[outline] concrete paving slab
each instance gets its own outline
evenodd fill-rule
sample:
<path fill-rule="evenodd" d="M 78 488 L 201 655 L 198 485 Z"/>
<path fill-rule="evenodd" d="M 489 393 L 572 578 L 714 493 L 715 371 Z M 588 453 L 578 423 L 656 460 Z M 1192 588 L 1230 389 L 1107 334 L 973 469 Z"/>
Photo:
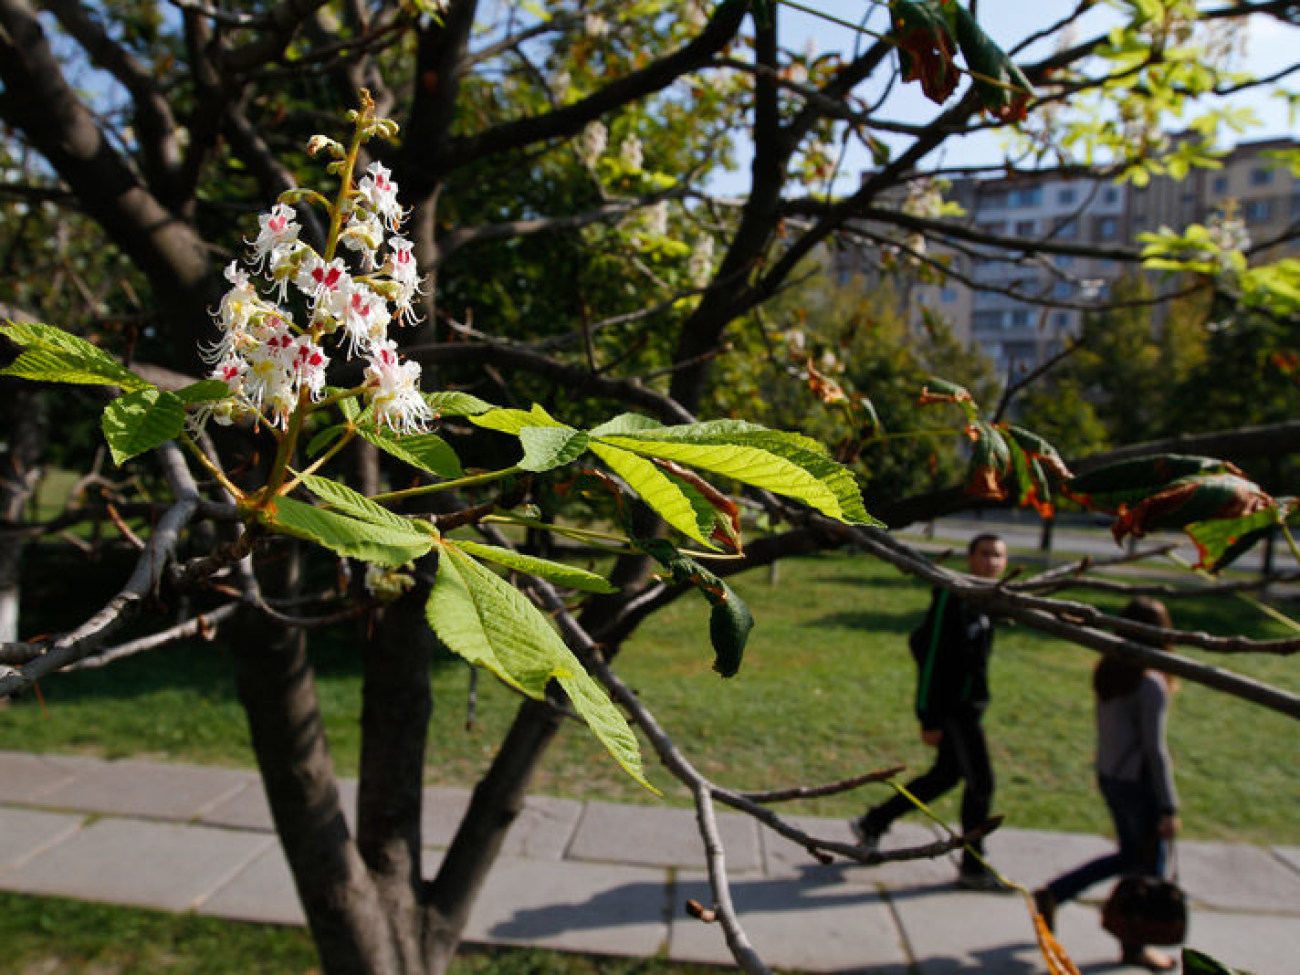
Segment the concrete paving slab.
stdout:
<path fill-rule="evenodd" d="M 587 803 L 567 853 L 568 859 L 668 867 L 699 867 L 705 855 L 693 809 L 646 806 L 631 806 L 593 801 Z M 733 875 L 762 870 L 757 823 L 740 813 L 717 813 L 718 826 L 726 852 L 729 872 Z"/>
<path fill-rule="evenodd" d="M 943 890 L 891 891 L 890 898 L 912 951 L 919 972 L 923 975 L 950 975 L 954 973 L 995 972 L 999 975 L 1039 975 L 1045 968 L 1024 898 L 1015 894 L 994 894 L 957 891 L 950 886 Z"/>
<path fill-rule="evenodd" d="M 1069 903 L 1058 909 L 1056 936 L 1071 958 L 1083 973 L 1134 973 L 1146 971 L 1134 966 L 1119 965 L 1120 945 L 1100 924 L 1100 910 L 1097 904 Z M 1169 948 L 1169 952 L 1176 955 L 1178 948 Z M 1040 961 L 1039 971 L 1046 967 Z"/>
<path fill-rule="evenodd" d="M 1206 953 L 1233 968 L 1259 975 L 1293 975 L 1297 970 L 1297 947 L 1300 943 L 1300 918 L 1215 912 L 1194 911 L 1189 920 L 1188 946 Z"/>
<path fill-rule="evenodd" d="M 840 882 L 834 872 L 813 867 L 802 877 L 742 878 L 733 882 L 732 895 L 742 926 L 759 955 L 770 966 L 807 972 L 848 972 L 905 975 L 909 964 L 900 932 L 889 905 L 879 894 Z M 707 924 L 687 914 L 684 903 L 690 898 L 708 906 L 714 901 L 703 873 L 682 875 L 675 891 L 668 957 L 674 961 L 725 965 L 734 964 L 719 924 Z"/>
<path fill-rule="evenodd" d="M 274 829 L 273 819 L 260 777 L 253 776 L 245 785 L 204 810 L 197 819 L 201 823 L 226 828 L 270 832 Z M 351 830 L 355 828 L 356 780 L 340 779 L 338 783 L 340 802 L 345 820 Z"/>
<path fill-rule="evenodd" d="M 187 821 L 244 788 L 252 777 L 252 773 L 238 770 L 132 760 L 121 760 L 103 764 L 85 771 L 69 781 L 52 789 L 41 797 L 41 804 L 57 808 L 158 819 Z"/>
<path fill-rule="evenodd" d="M 842 882 L 872 891 L 879 885 L 907 887 L 919 886 L 930 887 L 952 883 L 956 872 L 956 861 L 948 856 L 935 859 L 889 862 L 873 866 L 866 866 L 848 861 L 840 861 L 828 867 L 820 867 L 801 846 L 768 829 L 761 829 L 765 871 L 771 877 L 795 877 L 832 871 L 838 874 Z M 882 849 L 889 850 L 932 843 L 940 837 L 937 831 L 925 825 L 911 822 L 899 822 L 894 825 L 882 842 Z M 854 842 L 847 821 L 808 817 L 790 817 L 791 824 L 817 837 L 847 843 Z"/>
<path fill-rule="evenodd" d="M 75 833 L 84 821 L 84 817 L 77 815 L 0 807 L 0 873 L 15 867 L 46 850 Z"/>
<path fill-rule="evenodd" d="M 1300 874 L 1300 847 L 1286 847 L 1276 846 L 1271 848 L 1272 853 L 1279 858 L 1290 868 Z"/>
<path fill-rule="evenodd" d="M 990 861 L 1007 879 L 1026 885 L 1032 889 L 1043 885 L 1061 874 L 1097 857 L 1115 852 L 1117 845 L 1106 838 L 1091 835 L 1006 828 L 995 831 L 988 839 L 985 847 Z"/>
<path fill-rule="evenodd" d="M 97 769 L 105 764 L 101 759 L 41 755 L 0 750 L 0 802 L 33 805 L 41 804 L 43 797 L 51 791 L 72 781 L 77 775 Z"/>
<path fill-rule="evenodd" d="M 504 857 L 495 865 L 471 914 L 466 932 L 467 940 L 481 943 L 530 945 L 562 951 L 588 952 L 629 957 L 646 957 L 659 953 L 667 943 L 668 872 L 650 867 L 528 860 Z"/>
<path fill-rule="evenodd" d="M 1179 842 L 1177 852 L 1180 883 L 1196 902 L 1218 909 L 1234 911 L 1288 912 L 1300 915 L 1300 875 L 1263 848 L 1243 845 L 1201 842 Z"/>
<path fill-rule="evenodd" d="M 102 819 L 13 870 L 0 875 L 0 884 L 10 890 L 179 911 L 191 910 L 226 883 L 271 842 L 271 837 L 181 824 L 114 819 Z"/>
<path fill-rule="evenodd" d="M 305 916 L 300 905 L 292 876 L 282 850 L 278 845 L 272 844 L 259 854 L 223 886 L 201 904 L 197 913 L 230 919 L 264 923 L 298 925 L 305 924 Z"/>

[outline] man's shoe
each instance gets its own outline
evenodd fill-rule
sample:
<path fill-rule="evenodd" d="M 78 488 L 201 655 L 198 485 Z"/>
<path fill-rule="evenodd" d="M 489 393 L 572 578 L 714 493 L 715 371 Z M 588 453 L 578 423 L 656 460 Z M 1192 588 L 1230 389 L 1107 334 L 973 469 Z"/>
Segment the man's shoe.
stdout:
<path fill-rule="evenodd" d="M 990 872 L 982 870 L 958 873 L 957 886 L 967 890 L 983 892 L 1008 892 L 1014 889 Z"/>
<path fill-rule="evenodd" d="M 1057 902 L 1049 888 L 1041 888 L 1033 892 L 1033 901 L 1035 909 L 1042 918 L 1049 932 L 1055 933 L 1055 917 Z"/>
<path fill-rule="evenodd" d="M 868 852 L 874 853 L 878 852 L 883 832 L 869 828 L 865 817 L 861 817 L 850 820 L 850 828 L 859 846 Z"/>
<path fill-rule="evenodd" d="M 1153 972 L 1162 972 L 1171 971 L 1177 968 L 1177 961 L 1169 955 L 1147 946 L 1132 948 L 1124 948 L 1121 959 L 1122 964 L 1140 967 Z"/>

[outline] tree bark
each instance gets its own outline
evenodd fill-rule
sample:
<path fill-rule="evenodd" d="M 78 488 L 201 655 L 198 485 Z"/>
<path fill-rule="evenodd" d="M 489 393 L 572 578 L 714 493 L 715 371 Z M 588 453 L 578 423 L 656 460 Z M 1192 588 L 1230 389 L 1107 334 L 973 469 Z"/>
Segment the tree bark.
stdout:
<path fill-rule="evenodd" d="M 234 643 L 237 690 L 249 722 L 252 742 L 277 831 L 325 971 L 334 975 L 376 975 L 400 971 L 383 902 L 352 839 L 343 814 L 303 634 L 246 611 Z"/>

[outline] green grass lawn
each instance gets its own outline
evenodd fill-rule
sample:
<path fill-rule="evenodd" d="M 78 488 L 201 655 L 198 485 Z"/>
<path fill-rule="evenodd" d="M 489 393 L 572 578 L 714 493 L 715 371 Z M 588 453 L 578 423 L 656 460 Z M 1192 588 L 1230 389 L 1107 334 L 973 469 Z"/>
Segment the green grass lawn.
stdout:
<path fill-rule="evenodd" d="M 774 585 L 764 570 L 734 581 L 758 620 L 739 676 L 725 681 L 710 670 L 706 606 L 698 597 L 685 598 L 652 620 L 626 649 L 619 669 L 703 770 L 727 785 L 747 790 L 826 782 L 900 762 L 918 771 L 929 761 L 910 709 L 915 671 L 904 641 L 929 598 L 922 585 L 866 558 L 838 554 L 787 562 Z M 56 677 L 43 684 L 44 708 L 30 695 L 0 713 L 0 748 L 146 757 L 245 766 L 252 762 L 244 720 L 234 695 L 226 652 L 219 641 L 178 646 L 93 672 Z M 987 722 L 999 783 L 996 807 L 1013 826 L 1105 832 L 1109 825 L 1091 774 L 1092 708 L 1088 677 L 1096 655 L 1022 628 L 1005 628 L 997 636 L 993 672 L 994 701 Z M 1300 844 L 1300 775 L 1295 766 L 1296 722 L 1186 682 L 1175 697 L 1170 732 L 1188 837 Z M 469 786 L 483 769 L 515 710 L 516 697 L 489 677 L 480 681 L 475 724 L 466 729 L 468 670 L 448 658 L 433 671 L 436 706 L 429 748 L 428 781 Z M 535 791 L 552 795 L 640 802 L 686 803 L 686 794 L 651 760 L 648 775 L 666 794 L 662 801 L 638 788 L 577 724 L 563 732 L 540 773 Z M 342 773 L 355 774 L 358 753 L 359 663 L 346 639 L 323 640 L 314 655 L 333 754 Z M 37 602 L 27 623 L 46 630 L 69 624 L 78 610 L 104 595 L 60 565 L 28 585 Z M 1281 633 L 1280 627 L 1239 600 L 1202 600 L 1173 606 L 1179 626 L 1220 632 Z M 1300 669 L 1294 659 L 1236 657 L 1215 662 L 1289 689 L 1300 690 Z M 848 816 L 886 793 L 885 785 L 786 809 L 792 813 Z M 953 817 L 953 798 L 938 807 Z"/>
<path fill-rule="evenodd" d="M 255 924 L 0 892 L 0 973 L 63 973 L 67 975 L 115 975 L 119 973 L 164 973 L 172 975 L 313 975 L 321 969 L 306 929 Z M 657 959 L 619 959 L 588 957 L 527 949 L 492 950 L 467 948 L 452 962 L 451 975 L 661 975 L 717 972 L 716 968 L 668 963 Z"/>

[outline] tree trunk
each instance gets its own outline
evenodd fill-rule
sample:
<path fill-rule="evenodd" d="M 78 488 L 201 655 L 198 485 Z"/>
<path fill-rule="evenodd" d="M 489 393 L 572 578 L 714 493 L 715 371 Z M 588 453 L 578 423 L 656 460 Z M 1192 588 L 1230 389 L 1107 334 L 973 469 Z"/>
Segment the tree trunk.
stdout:
<path fill-rule="evenodd" d="M 245 612 L 234 645 L 237 689 L 248 718 L 252 741 L 276 828 L 325 971 L 334 975 L 386 975 L 401 971 L 383 903 L 351 836 L 342 812 L 335 774 L 327 745 L 304 635 L 251 612 Z"/>

